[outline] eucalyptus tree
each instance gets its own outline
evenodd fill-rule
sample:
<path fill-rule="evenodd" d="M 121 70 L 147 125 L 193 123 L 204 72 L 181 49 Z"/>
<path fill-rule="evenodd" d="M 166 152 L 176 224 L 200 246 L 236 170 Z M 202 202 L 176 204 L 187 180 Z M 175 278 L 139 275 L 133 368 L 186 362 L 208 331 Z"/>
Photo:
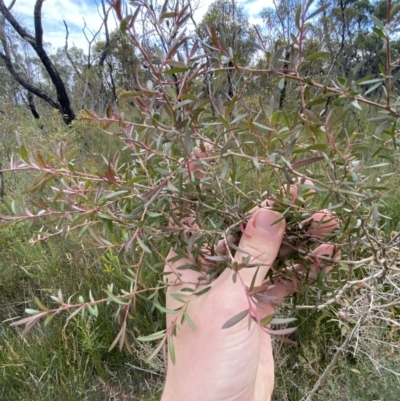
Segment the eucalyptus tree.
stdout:
<path fill-rule="evenodd" d="M 84 81 L 82 97 L 83 101 L 80 107 L 86 107 L 86 95 L 88 91 L 93 91 L 95 85 L 90 83 L 90 75 L 86 72 L 92 68 L 96 77 L 98 88 L 92 97 L 103 107 L 109 100 L 105 94 L 102 72 L 106 56 L 112 45 L 108 25 L 108 19 L 111 12 L 111 6 L 104 0 L 99 3 L 98 9 L 103 21 L 98 30 L 92 34 L 84 24 L 83 30 L 87 40 L 86 59 L 85 65 L 80 64 L 71 56 L 71 52 L 68 46 L 68 25 L 64 22 L 66 33 L 66 44 L 64 50 L 65 56 L 60 65 L 61 55 L 59 50 L 55 56 L 50 53 L 46 44 L 43 39 L 44 30 L 42 20 L 42 11 L 44 0 L 35 0 L 33 12 L 33 32 L 21 24 L 12 12 L 15 0 L 8 7 L 3 0 L 0 0 L 0 57 L 10 76 L 22 87 L 30 93 L 29 98 L 38 97 L 62 114 L 65 123 L 69 124 L 77 117 L 71 99 L 71 74 L 65 73 L 65 69 L 72 69 L 78 79 Z M 21 60 L 39 70 L 41 75 L 34 80 L 28 72 L 30 68 L 22 68 Z M 93 56 L 93 48 L 100 35 L 104 30 L 103 48 Z M 25 60 L 24 54 L 21 53 L 21 48 L 29 47 L 34 56 Z M 72 65 L 66 67 L 67 62 Z M 94 106 L 93 101 L 90 106 Z"/>
<path fill-rule="evenodd" d="M 36 0 L 34 8 L 34 33 L 30 33 L 29 30 L 22 26 L 11 12 L 12 7 L 15 3 L 14 0 L 8 8 L 3 0 L 0 0 L 0 11 L 1 15 L 0 24 L 0 39 L 2 47 L 0 53 L 0 57 L 11 75 L 20 85 L 33 94 L 46 102 L 52 107 L 60 111 L 63 116 L 64 122 L 68 124 L 75 119 L 75 113 L 72 108 L 67 90 L 45 47 L 43 40 L 42 9 L 44 0 Z M 6 30 L 12 30 L 16 32 L 23 41 L 30 45 L 40 60 L 47 72 L 54 87 L 56 93 L 56 97 L 41 89 L 40 87 L 24 77 L 19 73 L 16 59 L 10 50 L 9 35 Z"/>
<path fill-rule="evenodd" d="M 256 34 L 255 28 L 251 26 L 248 19 L 245 14 L 243 7 L 237 4 L 237 0 L 218 0 L 210 5 L 201 22 L 197 27 L 197 33 L 200 39 L 204 43 L 206 52 L 213 45 L 213 36 L 218 39 L 219 43 L 226 49 L 230 57 L 212 61 L 214 65 L 223 62 L 231 69 L 235 63 L 240 63 L 244 65 L 249 65 L 257 48 L 255 44 Z M 227 97 L 231 100 L 238 90 L 233 71 L 227 70 Z M 239 80 L 243 76 L 238 73 L 236 79 Z M 209 52 L 212 60 L 212 52 Z"/>

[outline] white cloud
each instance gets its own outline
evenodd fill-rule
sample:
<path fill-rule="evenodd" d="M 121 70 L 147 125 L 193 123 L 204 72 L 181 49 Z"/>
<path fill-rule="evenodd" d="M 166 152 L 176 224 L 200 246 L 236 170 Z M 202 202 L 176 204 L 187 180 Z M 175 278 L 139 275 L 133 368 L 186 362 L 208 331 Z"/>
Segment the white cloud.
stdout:
<path fill-rule="evenodd" d="M 246 1 L 240 1 L 241 4 L 244 8 L 249 18 L 249 22 L 256 25 L 262 23 L 262 19 L 259 16 L 260 12 L 265 8 L 274 6 L 273 1 L 274 0 L 248 0 Z"/>
<path fill-rule="evenodd" d="M 243 7 L 248 17 L 251 24 L 261 23 L 262 20 L 258 17 L 259 14 L 265 7 L 274 7 L 273 0 L 238 0 L 237 3 L 239 6 Z M 199 5 L 199 10 L 195 14 L 195 19 L 200 20 L 206 12 L 208 8 L 211 4 L 215 2 L 214 0 L 200 0 Z"/>
<path fill-rule="evenodd" d="M 69 47 L 73 44 L 85 50 L 89 47 L 82 30 L 86 21 L 86 25 L 88 29 L 87 35 L 90 39 L 92 36 L 91 32 L 97 32 L 103 22 L 100 14 L 99 14 L 95 0 L 48 0 L 43 3 L 42 10 L 42 22 L 44 30 L 44 41 L 51 44 L 52 48 L 64 47 L 66 33 L 63 21 L 65 20 L 68 26 L 69 32 Z M 21 23 L 28 28 L 33 29 L 33 11 L 36 0 L 18 0 L 13 8 L 13 12 Z M 109 20 L 109 26 L 110 30 L 115 29 L 117 25 L 113 15 Z"/>
<path fill-rule="evenodd" d="M 63 19 L 67 22 L 69 29 L 69 47 L 73 44 L 85 50 L 89 47 L 82 30 L 85 22 L 88 29 L 93 32 L 97 32 L 101 25 L 102 20 L 97 8 L 98 0 L 46 0 L 42 7 L 42 18 L 44 30 L 44 39 L 47 43 L 51 43 L 53 49 L 65 46 L 65 29 Z M 273 6 L 273 0 L 238 0 L 238 4 L 243 7 L 248 17 L 251 24 L 262 23 L 258 15 L 262 9 L 269 6 Z M 36 0 L 18 0 L 12 10 L 24 26 L 33 29 L 33 11 Z M 214 1 L 212 0 L 199 0 L 197 9 L 195 13 L 195 20 L 200 21 L 206 12 L 208 8 Z M 114 16 L 110 16 L 109 23 L 109 28 L 112 30 L 118 26 Z M 92 37 L 89 31 L 87 31 L 88 37 Z"/>

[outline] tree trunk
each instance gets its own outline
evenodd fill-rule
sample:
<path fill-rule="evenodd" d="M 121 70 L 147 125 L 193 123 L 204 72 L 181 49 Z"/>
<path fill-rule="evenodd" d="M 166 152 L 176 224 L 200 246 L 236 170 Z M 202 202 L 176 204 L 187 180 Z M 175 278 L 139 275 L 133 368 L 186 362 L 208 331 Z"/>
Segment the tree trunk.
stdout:
<path fill-rule="evenodd" d="M 8 51 L 7 37 L 5 33 L 4 24 L 1 24 L 1 39 L 5 53 L 0 53 L 0 56 L 3 60 L 7 68 L 16 81 L 22 85 L 27 90 L 40 97 L 48 103 L 54 108 L 58 109 L 62 113 L 64 122 L 69 125 L 76 117 L 71 105 L 69 97 L 60 75 L 54 66 L 43 46 L 43 32 L 41 11 L 44 0 L 37 0 L 34 9 L 34 20 L 35 36 L 33 36 L 20 25 L 5 5 L 3 0 L 0 0 L 0 12 L 19 35 L 23 39 L 30 44 L 38 56 L 50 77 L 51 81 L 55 88 L 57 95 L 57 102 L 50 95 L 36 87 L 21 77 L 14 67 L 12 59 Z"/>

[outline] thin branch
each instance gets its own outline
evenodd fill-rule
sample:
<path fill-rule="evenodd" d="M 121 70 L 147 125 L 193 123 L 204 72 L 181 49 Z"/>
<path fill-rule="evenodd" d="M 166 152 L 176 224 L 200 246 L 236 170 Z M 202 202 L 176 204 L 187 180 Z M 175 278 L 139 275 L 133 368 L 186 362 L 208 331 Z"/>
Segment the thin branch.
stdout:
<path fill-rule="evenodd" d="M 329 364 L 319 378 L 315 384 L 313 388 L 302 400 L 307 401 L 311 401 L 313 397 L 321 387 L 335 366 L 340 356 L 349 346 L 350 342 L 358 328 L 358 324 L 356 324 L 352 331 L 347 335 L 345 340 L 342 344 L 337 350 L 334 356 Z"/>
<path fill-rule="evenodd" d="M 0 12 L 4 17 L 11 25 L 20 36 L 22 38 L 32 45 L 33 47 L 35 44 L 35 38 L 26 31 L 16 20 L 10 12 L 11 8 L 7 8 L 5 5 L 3 0 L 0 0 Z"/>
<path fill-rule="evenodd" d="M 77 75 L 81 80 L 83 80 L 81 72 L 78 70 L 75 64 L 72 59 L 71 55 L 69 53 L 68 49 L 68 45 L 69 31 L 68 26 L 65 20 L 63 20 L 64 25 L 66 30 L 65 44 L 64 48 L 67 58 L 70 62 L 72 67 Z"/>

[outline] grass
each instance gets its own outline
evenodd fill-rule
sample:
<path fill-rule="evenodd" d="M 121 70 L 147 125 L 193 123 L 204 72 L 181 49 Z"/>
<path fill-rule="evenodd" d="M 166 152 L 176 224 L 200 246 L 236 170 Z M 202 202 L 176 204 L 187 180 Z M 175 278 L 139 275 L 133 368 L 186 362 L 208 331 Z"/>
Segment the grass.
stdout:
<path fill-rule="evenodd" d="M 357 401 L 378 400 L 393 401 L 398 399 L 395 389 L 400 387 L 400 376 L 398 367 L 400 363 L 400 348 L 398 344 L 398 335 L 391 336 L 386 330 L 380 330 L 373 326 L 368 326 L 353 339 L 348 350 L 341 354 L 337 363 L 318 392 L 314 396 L 313 400 L 324 401 Z M 338 348 L 344 340 L 345 336 L 340 335 L 339 322 L 329 322 L 330 318 L 321 319 L 308 313 L 307 324 L 302 325 L 296 335 L 298 340 L 297 346 L 290 346 L 275 342 L 276 373 L 276 385 L 273 400 L 292 401 L 302 400 L 318 381 Z"/>
<path fill-rule="evenodd" d="M 33 227 L 23 224 L 2 229 L 2 240 L 0 246 L 0 331 L 0 399 L 9 401 L 28 400 L 141 400 L 144 392 L 158 398 L 160 369 L 143 362 L 145 350 L 137 351 L 132 354 L 116 350 L 108 352 L 108 348 L 118 331 L 118 326 L 112 316 L 113 311 L 105 306 L 101 311 L 101 319 L 84 319 L 76 318 L 70 325 L 64 326 L 66 315 L 57 317 L 46 327 L 42 324 L 36 325 L 24 339 L 20 335 L 20 330 L 8 326 L 13 318 L 22 315 L 26 307 L 36 307 L 32 300 L 37 295 L 45 304 L 52 305 L 48 295 L 54 293 L 54 288 L 62 288 L 65 294 L 81 293 L 86 295 L 91 288 L 95 295 L 100 297 L 101 291 L 110 281 L 122 285 L 121 274 L 114 270 L 110 273 L 104 273 L 99 255 L 85 255 L 77 245 L 66 240 L 34 245 L 29 244 L 29 234 Z M 140 329 L 151 331 L 157 318 L 152 311 L 146 311 L 151 314 L 145 318 L 145 312 L 141 313 Z M 133 323 L 130 330 L 135 330 Z"/>

